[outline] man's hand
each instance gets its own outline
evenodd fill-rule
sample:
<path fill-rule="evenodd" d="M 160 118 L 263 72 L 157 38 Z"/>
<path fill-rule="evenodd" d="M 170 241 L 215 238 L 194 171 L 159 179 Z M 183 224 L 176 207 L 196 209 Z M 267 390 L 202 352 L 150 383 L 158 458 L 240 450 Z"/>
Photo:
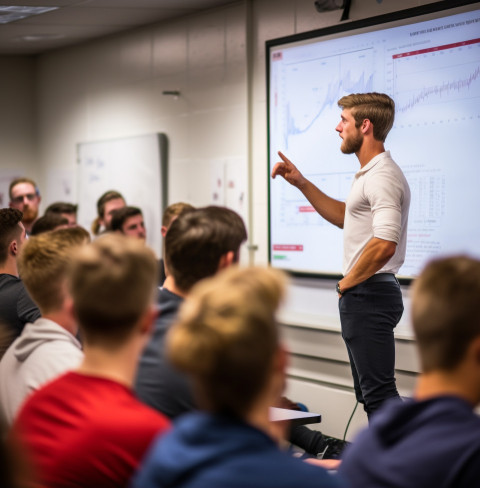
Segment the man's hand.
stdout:
<path fill-rule="evenodd" d="M 271 176 L 274 178 L 278 175 L 282 176 L 287 182 L 300 189 L 305 186 L 307 180 L 303 176 L 293 163 L 281 152 L 279 150 L 278 154 L 282 160 L 281 162 L 277 162 L 273 168 Z"/>
<path fill-rule="evenodd" d="M 395 242 L 373 237 L 367 244 L 358 260 L 348 274 L 338 282 L 340 289 L 343 293 L 353 287 L 374 275 L 379 270 L 391 259 L 395 252 L 397 245 Z"/>

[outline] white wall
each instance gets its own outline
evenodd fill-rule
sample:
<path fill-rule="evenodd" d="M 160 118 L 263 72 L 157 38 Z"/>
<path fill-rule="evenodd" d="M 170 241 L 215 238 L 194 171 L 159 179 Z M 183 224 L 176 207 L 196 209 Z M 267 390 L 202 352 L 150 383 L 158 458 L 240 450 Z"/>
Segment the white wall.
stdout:
<path fill-rule="evenodd" d="M 75 146 L 79 142 L 105 139 L 157 132 L 165 132 L 169 140 L 169 202 L 184 200 L 200 206 L 210 202 L 212 178 L 217 168 L 227 162 L 239 165 L 246 182 L 247 119 L 244 5 L 240 4 L 144 29 L 41 56 L 38 66 L 38 102 L 39 154 L 43 178 L 42 185 L 46 187 L 56 171 L 75 172 Z M 179 99 L 161 94 L 166 90 L 180 90 Z"/>
<path fill-rule="evenodd" d="M 0 108 L 0 146 L 1 150 L 0 165 L 0 208 L 8 205 L 8 185 L 12 177 L 30 173 L 34 179 L 39 176 L 36 165 L 35 142 L 34 82 L 35 64 L 33 58 L 25 57 L 0 57 Z"/>
<path fill-rule="evenodd" d="M 265 264 L 268 258 L 267 219 L 267 177 L 265 40 L 335 24 L 339 21 L 340 11 L 317 14 L 311 0 L 256 0 L 237 2 L 229 6 L 40 56 L 36 66 L 35 136 L 38 142 L 36 156 L 32 156 L 33 138 L 31 129 L 23 118 L 16 154 L 33 171 L 44 191 L 45 204 L 55 198 L 55 183 L 59 174 L 74 176 L 76 161 L 75 146 L 80 142 L 164 131 L 170 140 L 169 202 L 187 200 L 198 206 L 211 203 L 212 179 L 226 163 L 235 166 L 246 182 L 249 168 L 251 206 L 249 224 L 250 239 L 259 248 L 253 255 L 254 263 Z M 354 403 L 348 360 L 339 333 L 336 297 L 331 282 L 295 279 L 291 289 L 292 298 L 285 308 L 282 318 L 284 334 L 292 353 L 291 377 L 288 393 L 323 414 L 323 422 L 318 427 L 329 435 L 342 436 Z M 403 394 L 411 394 L 418 365 L 412 344 L 400 337 L 397 346 L 398 386 Z M 354 0 L 350 11 L 353 20 L 430 2 L 409 0 Z M 364 414 L 358 410 L 348 436 L 366 421 Z M 181 90 L 179 100 L 161 95 L 163 90 Z M 17 66 L 16 74 L 27 87 L 30 76 Z M 407 313 L 401 329 L 408 330 L 408 296 L 405 292 Z M 0 114 L 0 124 L 6 125 L 5 117 Z M 332 131 L 338 121 L 332 120 Z"/>

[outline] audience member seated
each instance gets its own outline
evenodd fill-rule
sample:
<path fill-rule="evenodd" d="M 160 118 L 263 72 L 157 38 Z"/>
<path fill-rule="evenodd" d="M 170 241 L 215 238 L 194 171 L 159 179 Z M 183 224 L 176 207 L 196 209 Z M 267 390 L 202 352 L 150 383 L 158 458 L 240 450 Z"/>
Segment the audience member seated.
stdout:
<path fill-rule="evenodd" d="M 20 210 L 23 213 L 22 222 L 28 235 L 29 234 L 34 223 L 38 216 L 41 199 L 39 190 L 35 182 L 29 178 L 22 177 L 13 180 L 9 186 L 10 207 Z"/>
<path fill-rule="evenodd" d="M 146 231 L 142 212 L 139 207 L 127 206 L 114 210 L 112 214 L 111 224 L 110 227 L 112 231 L 121 233 L 121 234 L 146 241 Z"/>
<path fill-rule="evenodd" d="M 91 227 L 92 233 L 96 236 L 107 231 L 111 230 L 110 228 L 112 213 L 115 210 L 126 206 L 125 200 L 121 194 L 114 190 L 109 190 L 100 197 L 97 202 L 97 217 L 93 222 Z"/>
<path fill-rule="evenodd" d="M 138 401 L 131 390 L 138 358 L 151 332 L 154 319 L 157 313 L 153 301 L 156 277 L 156 259 L 154 253 L 139 241 L 110 233 L 81 248 L 72 261 L 69 283 L 73 304 L 71 312 L 77 319 L 82 332 L 84 359 L 77 370 L 63 375 L 44 386 L 30 396 L 20 411 L 12 430 L 31 457 L 32 464 L 38 474 L 38 485 L 53 488 L 125 487 L 154 437 L 169 428 L 168 419 Z"/>
<path fill-rule="evenodd" d="M 226 208 L 214 207 L 206 207 L 185 213 L 172 222 L 165 239 L 165 253 L 168 276 L 158 296 L 159 316 L 156 321 L 153 335 L 142 354 L 137 375 L 135 387 L 138 396 L 142 401 L 171 418 L 194 409 L 195 405 L 188 378 L 173 367 L 166 358 L 164 347 L 165 336 L 177 316 L 177 310 L 195 283 L 202 279 L 213 275 L 219 270 L 235 263 L 240 245 L 247 238 L 246 229 L 240 216 L 233 211 Z"/>
<path fill-rule="evenodd" d="M 19 276 L 17 261 L 19 254 L 26 237 L 26 232 L 22 220 L 22 211 L 12 208 L 0 209 L 0 322 L 5 326 L 9 339 L 4 340 L 3 347 L 7 347 L 15 338 L 19 336 L 26 322 L 33 322 L 41 316 L 40 311 L 27 292 Z M 6 350 L 0 349 L 0 358 Z"/>
<path fill-rule="evenodd" d="M 24 454 L 15 439 L 11 437 L 7 439 L 7 426 L 0 414 L 0 487 L 5 488 L 26 488 L 34 486 L 34 477 L 29 465 L 25 461 Z"/>
<path fill-rule="evenodd" d="M 165 246 L 165 237 L 168 230 L 174 220 L 184 213 L 196 209 L 192 205 L 184 202 L 178 202 L 169 205 L 163 212 L 162 221 L 161 232 L 163 239 L 163 251 Z M 166 278 L 165 267 L 164 262 L 164 258 L 161 258 L 159 264 L 159 286 L 163 286 L 163 284 Z"/>
<path fill-rule="evenodd" d="M 59 215 L 67 219 L 68 223 L 68 226 L 72 227 L 77 225 L 77 215 L 78 205 L 66 202 L 55 202 L 48 206 L 45 211 L 44 215 L 55 214 Z"/>
<path fill-rule="evenodd" d="M 418 348 L 422 372 L 418 379 L 414 398 L 403 403 L 395 402 L 382 408 L 373 419 L 368 430 L 362 432 L 345 453 L 340 472 L 352 487 L 437 488 L 471 488 L 480 484 L 480 419 L 473 409 L 480 401 L 480 261 L 459 256 L 436 260 L 428 264 L 414 284 L 412 294 L 412 322 Z"/>
<path fill-rule="evenodd" d="M 281 395 L 286 381 L 287 353 L 281 344 L 275 315 L 284 292 L 284 278 L 280 272 L 272 269 L 248 268 L 233 268 L 202 282 L 191 291 L 180 311 L 179 318 L 167 336 L 167 355 L 174 365 L 191 377 L 198 404 L 203 411 L 187 414 L 177 420 L 173 430 L 155 442 L 133 482 L 133 488 L 158 488 L 162 487 L 189 488 L 335 487 L 340 486 L 335 476 L 318 467 L 307 464 L 280 450 L 272 436 L 272 426 L 269 420 L 269 406 L 275 404 Z"/>
<path fill-rule="evenodd" d="M 43 216 L 37 219 L 33 225 L 31 229 L 30 236 L 34 236 L 37 235 L 54 230 L 69 227 L 68 220 L 64 217 L 58 214 L 51 213 Z"/>
<path fill-rule="evenodd" d="M 66 287 L 66 276 L 74 247 L 87 243 L 85 237 L 74 228 L 68 228 L 32 237 L 25 243 L 18 263 L 23 282 L 28 292 L 39 306 L 42 316 L 33 323 L 27 323 L 21 334 L 10 346 L 0 362 L 0 408 L 7 422 L 11 424 L 25 398 L 48 381 L 71 369 L 78 367 L 83 357 L 80 343 L 75 337 L 78 331 L 76 322 L 70 313 L 71 298 Z"/>

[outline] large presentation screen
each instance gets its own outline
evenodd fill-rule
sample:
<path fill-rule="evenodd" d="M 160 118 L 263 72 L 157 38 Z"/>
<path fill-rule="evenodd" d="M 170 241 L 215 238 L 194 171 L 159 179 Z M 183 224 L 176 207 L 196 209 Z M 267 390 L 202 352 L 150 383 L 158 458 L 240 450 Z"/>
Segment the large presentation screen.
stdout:
<path fill-rule="evenodd" d="M 341 110 L 336 103 L 345 94 L 374 91 L 387 93 L 394 99 L 396 106 L 395 123 L 384 145 L 407 177 L 412 195 L 409 217 L 406 260 L 399 272 L 399 277 L 414 278 L 430 257 L 465 252 L 480 259 L 480 2 L 440 11 L 432 11 L 449 2 L 441 2 L 436 6 L 432 5 L 362 21 L 352 22 L 297 36 L 267 42 L 269 161 L 269 172 L 279 159 L 277 151 L 281 151 L 298 167 L 301 172 L 329 196 L 345 201 L 355 174 L 360 168 L 357 157 L 340 153 L 341 140 L 335 128 L 340 120 Z M 274 267 L 302 274 L 337 275 L 342 273 L 343 232 L 320 217 L 299 190 L 278 177 L 269 183 L 270 261 Z"/>

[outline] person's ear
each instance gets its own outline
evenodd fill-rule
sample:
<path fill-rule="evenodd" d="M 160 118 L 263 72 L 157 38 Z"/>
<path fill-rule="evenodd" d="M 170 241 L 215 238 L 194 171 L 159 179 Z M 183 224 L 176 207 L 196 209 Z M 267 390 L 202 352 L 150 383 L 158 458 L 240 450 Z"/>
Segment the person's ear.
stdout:
<path fill-rule="evenodd" d="M 146 336 L 150 335 L 153 330 L 153 325 L 155 321 L 159 314 L 158 310 L 152 303 L 144 313 L 142 318 L 140 322 L 140 327 L 139 331 L 142 335 L 146 335 Z"/>
<path fill-rule="evenodd" d="M 361 126 L 361 130 L 363 134 L 366 134 L 373 131 L 373 125 L 369 119 L 364 119 Z"/>
<path fill-rule="evenodd" d="M 161 228 L 161 234 L 164 239 L 165 237 L 168 229 L 167 227 L 162 225 Z"/>
<path fill-rule="evenodd" d="M 221 270 L 227 268 L 232 265 L 235 261 L 235 253 L 232 251 L 228 251 L 227 253 L 221 256 L 218 267 L 218 270 Z"/>
<path fill-rule="evenodd" d="M 274 395 L 277 397 L 276 400 L 280 399 L 286 387 L 286 378 L 288 363 L 288 354 L 287 350 L 284 345 L 280 343 L 278 347 L 273 360 L 272 371 L 272 385 L 274 389 Z"/>
<path fill-rule="evenodd" d="M 72 297 L 68 294 L 65 304 L 65 308 L 67 312 L 74 321 L 77 322 L 77 316 L 75 308 L 75 305 Z"/>
<path fill-rule="evenodd" d="M 18 255 L 19 247 L 16 239 L 10 243 L 10 244 L 9 248 L 10 252 L 13 256 L 17 256 Z"/>
<path fill-rule="evenodd" d="M 288 359 L 289 357 L 288 352 L 285 346 L 281 343 L 278 347 L 277 355 L 276 360 L 276 366 L 277 370 L 281 372 L 282 374 L 286 374 L 287 369 L 288 365 Z"/>

